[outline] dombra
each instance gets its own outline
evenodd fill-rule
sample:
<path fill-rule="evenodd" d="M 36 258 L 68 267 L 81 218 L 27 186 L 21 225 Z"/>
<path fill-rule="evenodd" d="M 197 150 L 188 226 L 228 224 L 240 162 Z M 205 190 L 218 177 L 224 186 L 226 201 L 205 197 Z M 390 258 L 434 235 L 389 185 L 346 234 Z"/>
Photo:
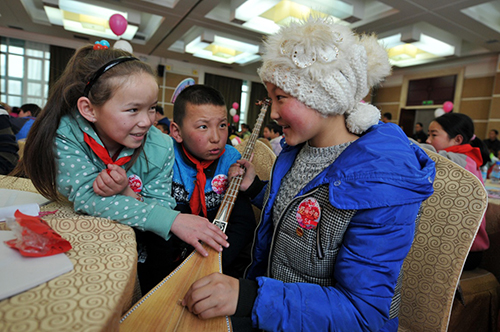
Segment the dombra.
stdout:
<path fill-rule="evenodd" d="M 202 320 L 181 305 L 182 299 L 192 284 L 201 278 L 215 272 L 222 273 L 221 253 L 217 252 L 207 245 L 202 244 L 209 254 L 206 258 L 194 251 L 171 273 L 130 309 L 121 319 L 120 331 L 232 331 L 231 321 L 228 316 Z M 242 180 L 242 175 L 231 179 L 220 207 L 213 222 L 225 233 L 227 222 L 232 211 Z M 253 131 L 241 158 L 249 161 L 257 140 L 270 100 L 264 101 Z"/>

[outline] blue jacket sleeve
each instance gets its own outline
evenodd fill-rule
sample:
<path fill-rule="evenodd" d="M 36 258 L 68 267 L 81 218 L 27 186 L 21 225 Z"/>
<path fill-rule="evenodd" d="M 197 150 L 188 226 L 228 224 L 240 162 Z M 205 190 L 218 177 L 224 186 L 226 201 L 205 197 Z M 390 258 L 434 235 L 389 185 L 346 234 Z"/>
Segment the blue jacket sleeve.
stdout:
<path fill-rule="evenodd" d="M 420 204 L 405 205 L 358 211 L 352 219 L 347 230 L 336 261 L 333 278 L 337 281 L 334 287 L 323 287 L 315 284 L 299 283 L 287 283 L 264 277 L 258 277 L 259 289 L 252 313 L 253 326 L 269 331 L 379 331 L 389 319 L 389 310 L 397 281 L 404 260 L 412 244 L 415 228 L 415 222 Z"/>
<path fill-rule="evenodd" d="M 253 198 L 251 199 L 251 203 L 257 207 L 257 208 L 262 209 L 263 207 L 265 195 L 269 181 L 263 181 L 259 179 L 258 180 L 258 184 L 252 184 L 251 188 L 247 190 L 246 194 Z"/>

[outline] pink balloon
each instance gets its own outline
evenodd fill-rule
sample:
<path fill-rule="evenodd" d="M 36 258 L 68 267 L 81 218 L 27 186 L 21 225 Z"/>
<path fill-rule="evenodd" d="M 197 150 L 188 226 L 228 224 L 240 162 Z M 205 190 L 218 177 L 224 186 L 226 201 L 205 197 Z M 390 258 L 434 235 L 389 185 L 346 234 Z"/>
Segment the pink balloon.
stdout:
<path fill-rule="evenodd" d="M 109 22 L 110 27 L 114 34 L 118 36 L 122 35 L 126 30 L 127 28 L 128 23 L 126 19 L 120 14 L 115 14 L 110 17 Z"/>
<path fill-rule="evenodd" d="M 239 104 L 236 102 L 235 101 L 232 105 L 232 109 L 233 107 L 236 111 L 239 107 Z"/>
<path fill-rule="evenodd" d="M 448 113 L 451 112 L 454 106 L 452 102 L 448 101 L 447 101 L 443 104 L 443 108 L 444 112 Z"/>
<path fill-rule="evenodd" d="M 239 120 L 239 115 L 237 114 L 233 116 L 233 122 L 238 122 Z"/>

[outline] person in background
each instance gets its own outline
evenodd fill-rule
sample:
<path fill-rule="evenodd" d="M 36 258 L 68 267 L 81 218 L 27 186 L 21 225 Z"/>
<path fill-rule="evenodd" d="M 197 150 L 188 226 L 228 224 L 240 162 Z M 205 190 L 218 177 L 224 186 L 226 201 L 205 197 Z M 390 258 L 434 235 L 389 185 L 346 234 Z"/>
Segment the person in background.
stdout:
<path fill-rule="evenodd" d="M 18 107 L 12 107 L 12 111 L 9 114 L 10 116 L 15 118 L 19 117 L 20 108 Z"/>
<path fill-rule="evenodd" d="M 216 272 L 193 283 L 181 302 L 188 310 L 203 319 L 227 315 L 231 316 L 234 328 L 252 328 L 269 331 L 397 331 L 402 264 L 412 244 L 422 202 L 432 194 L 435 164 L 419 146 L 411 143 L 397 125 L 379 123 L 380 111 L 372 105 L 360 102 L 371 89 L 392 72 L 387 53 L 373 35 L 356 35 L 346 26 L 334 23 L 331 18 L 310 18 L 304 22 L 293 22 L 265 39 L 262 65 L 258 71 L 272 101 L 271 118 L 283 127 L 286 143 L 275 163 L 269 182 L 258 181 L 251 163 L 242 159 L 230 171 L 230 176 L 241 175 L 246 170 L 241 189 L 263 208 L 259 224 L 255 233 L 251 264 L 246 271 L 246 279 L 236 279 Z"/>
<path fill-rule="evenodd" d="M 248 139 L 251 135 L 252 131 L 251 127 L 247 124 L 246 123 L 242 123 L 241 126 L 241 131 L 239 134 L 242 140 Z"/>
<path fill-rule="evenodd" d="M 228 128 L 228 137 L 227 144 L 234 146 L 241 144 L 242 140 L 241 139 L 237 134 L 237 130 L 235 125 L 229 125 Z"/>
<path fill-rule="evenodd" d="M 266 125 L 263 130 L 263 135 L 262 133 L 263 138 L 268 139 L 266 140 L 271 140 L 271 135 L 270 130 L 267 125 Z"/>
<path fill-rule="evenodd" d="M 423 129 L 423 125 L 421 122 L 417 122 L 415 125 L 415 133 L 412 138 L 419 143 L 425 143 L 427 139 L 427 135 L 424 131 Z"/>
<path fill-rule="evenodd" d="M 266 125 L 264 129 L 264 133 L 267 131 L 269 134 L 270 143 L 273 150 L 273 151 L 277 157 L 278 156 L 282 150 L 281 141 L 283 137 L 283 131 L 281 126 L 280 126 L 275 122 L 270 122 L 270 123 Z M 265 133 L 264 136 L 265 138 Z"/>
<path fill-rule="evenodd" d="M 12 118 L 12 123 L 14 127 L 14 131 L 16 132 L 16 138 L 17 140 L 26 138 L 36 118 L 42 109 L 36 104 L 30 103 L 22 105 L 19 109 L 19 114 L 17 118 Z"/>
<path fill-rule="evenodd" d="M 165 134 L 169 135 L 170 133 L 170 121 L 167 117 L 163 117 L 165 118 L 161 118 L 156 124 L 155 127 L 157 128 Z"/>
<path fill-rule="evenodd" d="M 196 248 L 201 255 L 208 256 L 200 241 L 219 251 L 228 246 L 225 234 L 205 218 L 175 211 L 175 201 L 171 195 L 171 190 L 174 156 L 172 138 L 153 127 L 158 91 L 155 71 L 147 64 L 125 51 L 117 49 L 106 49 L 94 50 L 92 44 L 78 49 L 69 62 L 63 74 L 52 89 L 45 108 L 38 117 L 28 135 L 23 158 L 15 172 L 27 175 L 41 194 L 54 201 L 69 199 L 76 212 L 114 220 L 137 230 L 153 232 L 167 242 L 173 234 Z"/>
<path fill-rule="evenodd" d="M 25 104 L 20 107 L 19 110 L 19 117 L 23 118 L 28 117 L 32 117 L 36 118 L 40 112 L 41 110 L 40 106 L 36 105 L 38 104 L 28 103 L 30 104 Z"/>
<path fill-rule="evenodd" d="M 494 129 L 493 129 L 489 131 L 489 133 L 488 138 L 483 141 L 486 145 L 492 155 L 498 158 L 498 152 L 500 149 L 500 140 L 498 140 L 498 130 Z"/>
<path fill-rule="evenodd" d="M 429 136 L 426 142 L 432 146 L 422 145 L 424 147 L 432 150 L 446 157 L 472 173 L 484 184 L 480 169 L 479 168 L 484 164 L 481 149 L 472 145 L 481 144 L 481 140 L 474 135 L 474 123 L 470 117 L 461 113 L 447 113 L 433 120 L 429 126 Z M 464 269 L 468 270 L 472 270 L 479 266 L 482 256 L 482 252 L 489 248 L 489 239 L 486 230 L 486 223 L 484 217 L 465 263 Z"/>
<path fill-rule="evenodd" d="M 382 122 L 385 123 L 391 123 L 392 118 L 392 114 L 388 112 L 387 112 L 383 114 L 382 118 Z"/>
<path fill-rule="evenodd" d="M 11 128 L 10 119 L 9 113 L 4 107 L 0 105 L 0 174 L 5 175 L 9 174 L 14 168 L 17 164 L 19 159 L 18 151 L 19 149 L 18 144 Z"/>

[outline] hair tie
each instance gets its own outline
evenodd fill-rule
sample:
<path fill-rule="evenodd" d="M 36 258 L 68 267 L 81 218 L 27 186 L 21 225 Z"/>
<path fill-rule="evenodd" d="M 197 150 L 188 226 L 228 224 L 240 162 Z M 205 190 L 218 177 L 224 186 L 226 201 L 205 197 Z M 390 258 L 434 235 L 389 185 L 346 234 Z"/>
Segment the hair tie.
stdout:
<path fill-rule="evenodd" d="M 473 141 L 476 137 L 476 136 L 474 133 L 470 140 L 471 141 Z"/>
<path fill-rule="evenodd" d="M 109 42 L 106 40 L 102 40 L 100 41 L 96 41 L 93 47 L 93 51 L 94 50 L 108 49 L 110 46 Z"/>

